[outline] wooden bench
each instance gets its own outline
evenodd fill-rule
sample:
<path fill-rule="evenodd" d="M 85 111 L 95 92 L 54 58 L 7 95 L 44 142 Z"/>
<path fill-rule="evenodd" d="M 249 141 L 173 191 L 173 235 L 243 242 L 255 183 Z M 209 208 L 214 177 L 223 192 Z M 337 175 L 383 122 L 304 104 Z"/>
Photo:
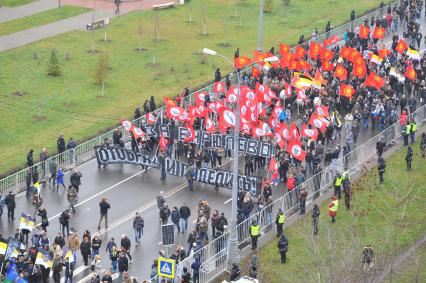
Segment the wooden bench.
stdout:
<path fill-rule="evenodd" d="M 92 30 L 96 28 L 105 27 L 109 25 L 109 18 L 102 18 L 98 19 L 93 20 L 95 21 L 90 22 L 86 25 L 86 29 L 88 30 Z"/>
<path fill-rule="evenodd" d="M 153 9 L 157 9 L 156 10 L 160 9 L 169 8 L 173 8 L 175 4 L 175 2 L 169 2 L 167 3 L 155 5 L 152 5 Z"/>

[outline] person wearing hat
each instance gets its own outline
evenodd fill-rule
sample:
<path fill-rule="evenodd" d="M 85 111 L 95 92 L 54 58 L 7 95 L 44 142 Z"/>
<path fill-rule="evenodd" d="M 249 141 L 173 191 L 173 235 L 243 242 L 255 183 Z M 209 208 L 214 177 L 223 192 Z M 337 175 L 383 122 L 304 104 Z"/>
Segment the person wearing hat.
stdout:
<path fill-rule="evenodd" d="M 331 223 L 335 223 L 335 217 L 337 216 L 338 206 L 339 205 L 336 196 L 333 196 L 332 201 L 330 203 L 328 207 L 329 209 L 328 213 L 331 218 Z"/>
<path fill-rule="evenodd" d="M 252 247 L 252 251 L 253 250 L 257 249 L 257 241 L 260 234 L 260 228 L 256 220 L 253 220 L 249 230 L 251 238 Z"/>
<path fill-rule="evenodd" d="M 281 259 L 281 263 L 285 263 L 286 261 L 286 254 L 288 250 L 288 241 L 285 235 L 281 233 L 280 238 L 277 244 L 277 247 L 279 251 Z"/>
<path fill-rule="evenodd" d="M 7 208 L 8 214 L 8 220 L 14 220 L 14 212 L 16 207 L 15 194 L 14 195 L 13 191 L 9 191 L 9 193 L 6 197 L 5 200 L 5 204 Z"/>

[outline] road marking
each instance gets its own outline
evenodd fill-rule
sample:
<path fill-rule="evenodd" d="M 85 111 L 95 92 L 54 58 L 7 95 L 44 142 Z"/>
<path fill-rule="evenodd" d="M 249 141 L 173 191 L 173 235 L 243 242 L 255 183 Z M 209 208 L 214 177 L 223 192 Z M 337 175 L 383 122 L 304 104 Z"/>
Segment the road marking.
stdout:
<path fill-rule="evenodd" d="M 138 175 L 142 173 L 142 171 L 140 171 L 136 173 L 117 183 L 102 191 L 101 191 L 94 195 L 76 204 L 75 207 L 78 207 L 99 196 L 106 192 L 107 192 L 124 183 Z M 61 212 L 49 218 L 49 222 L 50 221 L 58 217 L 63 213 Z M 39 223 L 37 226 L 40 225 Z"/>
<path fill-rule="evenodd" d="M 232 198 L 231 198 L 227 200 L 223 203 L 226 204 L 232 201 Z"/>

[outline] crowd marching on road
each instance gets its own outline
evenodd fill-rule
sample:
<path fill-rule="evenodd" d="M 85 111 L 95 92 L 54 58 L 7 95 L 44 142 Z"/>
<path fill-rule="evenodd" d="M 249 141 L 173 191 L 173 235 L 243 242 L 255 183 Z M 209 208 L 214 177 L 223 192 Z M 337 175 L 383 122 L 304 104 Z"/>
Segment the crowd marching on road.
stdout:
<path fill-rule="evenodd" d="M 426 57 L 420 57 L 418 50 L 422 46 L 420 21 L 423 4 L 413 1 L 402 1 L 400 8 L 389 9 L 383 17 L 364 23 L 356 30 L 347 30 L 343 36 L 343 45 L 337 44 L 329 36 L 323 47 L 302 42 L 292 54 L 284 43 L 276 53 L 274 48 L 264 54 L 257 54 L 255 60 L 260 66 L 241 73 L 243 83 L 241 98 L 248 114 L 243 117 L 241 136 L 257 138 L 275 145 L 276 153 L 273 159 L 244 153 L 244 175 L 258 178 L 258 195 L 242 190 L 238 191 L 238 224 L 265 208 L 269 227 L 276 227 L 281 262 L 285 264 L 289 241 L 284 233 L 285 213 L 279 208 L 277 215 L 271 215 L 273 199 L 289 191 L 297 191 L 296 198 L 291 201 L 299 205 L 299 214 L 304 215 L 309 190 L 304 183 L 309 176 L 319 176 L 315 191 L 320 190 L 322 168 L 332 164 L 334 174 L 324 176 L 333 181 L 334 193 L 327 209 L 332 223 L 338 221 L 339 202 L 342 198 L 342 190 L 346 209 L 351 209 L 351 181 L 349 169 L 353 156 L 347 155 L 354 147 L 373 135 L 384 132 L 376 146 L 379 182 L 383 184 L 386 173 L 386 162 L 382 155 L 390 139 L 386 130 L 390 125 L 399 121 L 407 153 L 405 158 L 407 171 L 412 170 L 413 151 L 411 147 L 416 137 L 417 126 L 411 114 L 426 103 Z M 0 220 L 4 222 L 3 209 L 7 208 L 7 220 L 11 223 L 19 217 L 19 224 L 13 233 L 0 235 L 0 249 L 1 277 L 15 276 L 14 282 L 73 282 L 79 264 L 91 269 L 87 282 L 112 282 L 117 278 L 122 282 L 136 282 L 138 278 L 130 276 L 134 256 L 151 243 L 143 243 L 143 238 L 154 229 L 148 221 L 155 215 L 143 215 L 142 210 L 137 210 L 131 214 L 133 237 L 123 233 L 118 240 L 104 236 L 115 224 L 110 222 L 112 212 L 118 210 L 115 200 L 97 193 L 94 197 L 98 201 L 99 219 L 96 232 L 85 229 L 82 234 L 73 225 L 73 219 L 79 212 L 82 201 L 78 199 L 85 189 L 84 181 L 93 176 L 82 174 L 76 166 L 66 180 L 64 168 L 58 166 L 55 159 L 51 159 L 48 170 L 43 167 L 39 176 L 36 170 L 27 170 L 26 197 L 32 200 L 34 212 L 28 213 L 29 208 L 17 215 L 15 194 L 11 192 L 0 196 Z M 196 197 L 199 201 L 195 205 L 189 201 L 178 203 L 162 191 L 156 196 L 159 224 L 173 223 L 178 234 L 184 234 L 185 244 L 177 244 L 175 251 L 169 257 L 178 263 L 188 257 L 194 259 L 190 271 L 185 267 L 177 273 L 182 282 L 199 282 L 201 265 L 200 252 L 208 242 L 221 237 L 228 229 L 227 209 L 209 204 L 209 197 L 202 195 Z M 129 131 L 132 150 L 158 156 L 160 167 L 160 179 L 165 185 L 167 176 L 164 160 L 168 158 L 185 161 L 191 167 L 185 174 L 188 190 L 194 195 L 195 169 L 207 168 L 224 169 L 232 156 L 230 150 L 217 147 L 201 146 L 169 137 L 155 137 L 137 136 Z M 173 126 L 182 125 L 193 131 L 202 130 L 216 132 L 215 125 L 224 133 L 230 133 L 233 125 L 224 124 L 223 113 L 215 108 L 232 107 L 235 87 L 227 76 L 223 85 L 219 68 L 215 73 L 215 93 L 195 96 L 195 104 L 183 110 L 182 99 L 190 93 L 188 88 L 175 99 L 166 99 L 166 105 L 181 108 L 190 118 L 177 119 L 172 116 L 161 117 L 161 122 Z M 59 215 L 49 217 L 50 203 L 45 202 L 41 195 L 62 193 L 63 188 L 69 206 L 61 208 Z M 70 148 L 69 160 L 76 160 L 76 143 L 71 137 L 67 143 L 61 134 L 56 142 L 59 154 Z M 149 120 L 157 105 L 152 96 L 150 101 L 145 101 L 142 111 L 138 106 L 134 114 L 135 120 L 145 116 Z M 257 220 L 253 220 L 249 229 L 252 250 L 256 250 L 261 231 Z M 111 140 L 104 140 L 107 147 L 126 147 L 125 138 L 120 131 L 116 131 Z M 320 208 L 315 204 L 312 211 L 312 227 L 314 235 L 318 235 Z M 235 66 L 243 69 L 247 57 L 241 56 L 238 49 L 235 54 Z M 157 281 L 158 260 L 154 260 L 148 280 Z M 280 64 L 264 63 L 261 58 L 275 56 L 280 55 Z M 241 274 L 238 265 L 233 265 L 230 280 L 237 279 Z M 27 166 L 34 166 L 34 149 L 27 154 Z M 423 158 L 426 150 L 426 135 L 422 134 L 420 145 Z M 88 213 L 85 223 L 96 222 L 93 212 Z M 39 160 L 47 160 L 50 154 L 43 148 Z M 365 262 L 370 264 L 373 253 L 367 248 Z M 52 231 L 52 220 L 58 218 L 58 231 Z M 391 49 L 387 49 L 385 39 L 391 37 Z M 299 117 L 303 126 L 296 125 L 294 117 Z M 338 165 L 337 160 L 344 155 L 343 166 Z M 99 165 L 99 174 L 108 169 Z M 154 117 L 153 123 L 160 123 L 160 117 Z M 145 261 L 151 261 L 155 256 L 151 254 Z M 226 248 L 223 242 L 217 250 Z M 252 270 L 257 270 L 256 258 Z M 300 150 L 293 150 L 293 146 L 300 146 Z M 254 103 L 251 94 L 258 98 Z M 188 219 L 195 217 L 194 224 Z"/>

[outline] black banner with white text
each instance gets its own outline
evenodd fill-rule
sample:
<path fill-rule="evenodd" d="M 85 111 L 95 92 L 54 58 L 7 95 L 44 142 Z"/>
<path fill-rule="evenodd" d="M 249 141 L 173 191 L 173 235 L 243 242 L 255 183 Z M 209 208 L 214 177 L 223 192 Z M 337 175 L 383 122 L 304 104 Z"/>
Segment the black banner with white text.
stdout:
<path fill-rule="evenodd" d="M 194 181 L 211 185 L 217 185 L 225 188 L 232 189 L 233 172 L 223 170 L 218 170 L 207 168 L 202 168 L 198 169 L 178 160 L 174 160 L 166 157 L 164 161 L 165 171 L 169 174 L 180 177 L 185 177 L 188 170 L 193 170 L 193 177 Z M 96 146 L 94 147 L 97 160 L 99 165 L 110 164 L 130 164 L 147 166 L 152 168 L 161 169 L 160 159 L 156 156 L 151 156 L 147 155 L 127 149 L 118 147 Z M 240 175 L 238 177 L 238 183 L 239 189 L 250 192 L 255 196 L 257 193 L 256 188 L 257 182 L 257 178 Z"/>
<path fill-rule="evenodd" d="M 239 151 L 245 153 L 263 157 L 270 158 L 275 156 L 275 147 L 272 143 L 244 137 L 239 137 Z M 195 139 L 191 142 L 196 144 L 211 147 L 223 148 L 229 150 L 233 150 L 234 144 L 234 139 L 232 135 L 220 134 L 213 134 L 203 131 L 195 131 Z M 165 124 L 157 124 L 155 125 L 145 125 L 144 129 L 147 137 L 160 137 L 162 134 L 164 137 L 176 139 L 183 142 L 191 134 L 186 127 L 175 127 Z"/>

